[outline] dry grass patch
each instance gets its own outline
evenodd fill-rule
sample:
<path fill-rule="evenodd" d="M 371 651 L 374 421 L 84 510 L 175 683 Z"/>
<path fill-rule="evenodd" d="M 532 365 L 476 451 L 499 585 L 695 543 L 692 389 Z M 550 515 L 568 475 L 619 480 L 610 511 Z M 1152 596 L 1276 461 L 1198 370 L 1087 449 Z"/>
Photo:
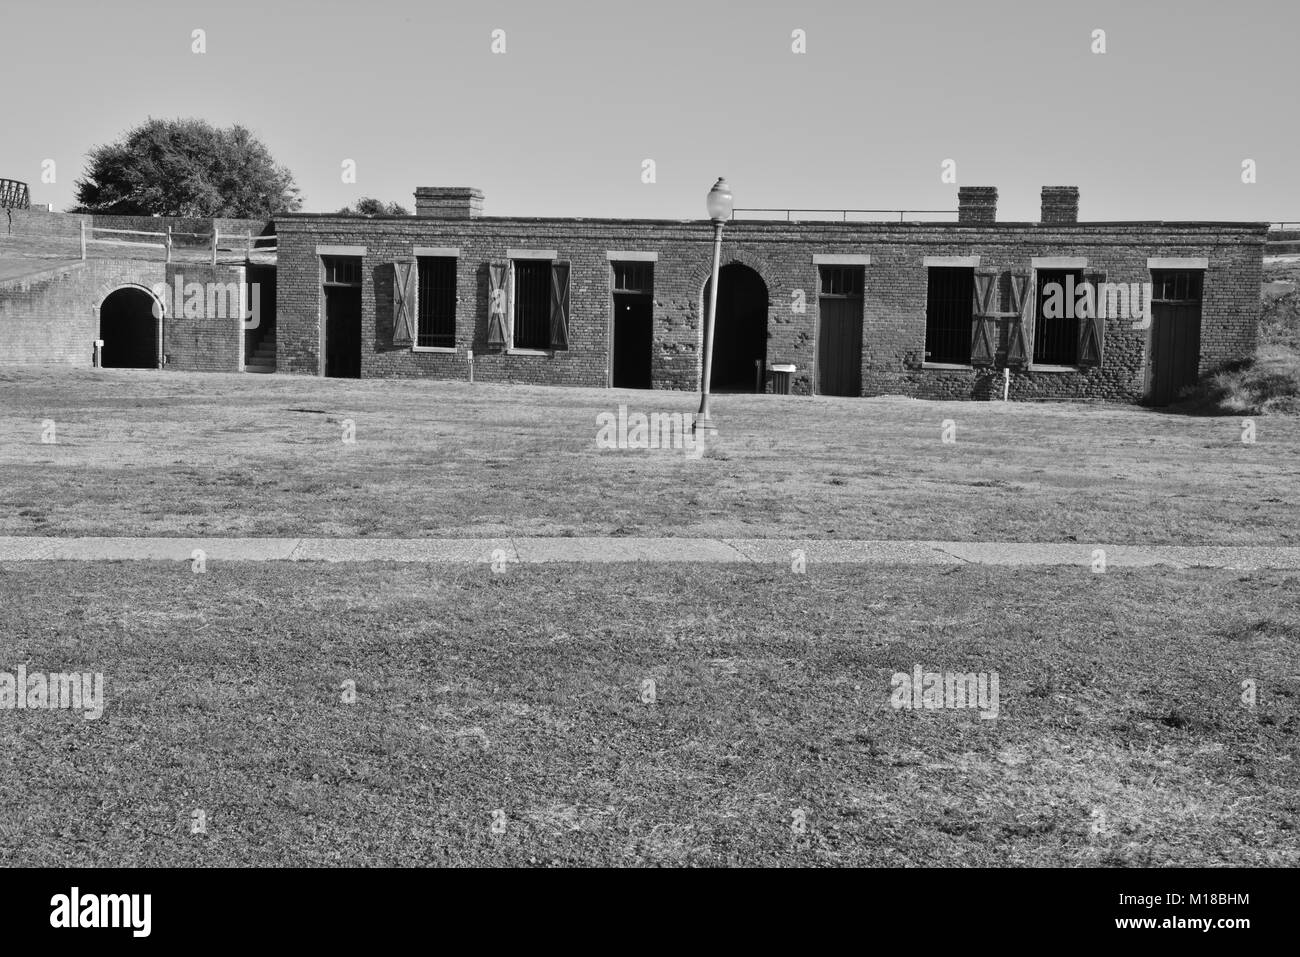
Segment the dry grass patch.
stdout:
<path fill-rule="evenodd" d="M 0 565 L 5 637 L 0 669 L 104 672 L 107 711 L 97 722 L 63 713 L 0 712 L 1 862 L 35 864 L 914 864 L 1297 865 L 1300 742 L 1300 578 L 1293 574 L 1150 570 L 1093 575 L 1084 569 L 810 567 L 806 576 L 752 566 L 513 567 L 508 573 L 402 565 L 215 565 L 197 577 L 181 564 Z M 890 675 L 919 665 L 934 670 L 999 672 L 1000 717 L 989 722 L 968 711 L 895 711 L 890 705 Z M 190 834 L 190 812 L 207 812 L 208 834 Z M 1258 682 L 1254 708 L 1241 702 L 1244 679 Z M 357 703 L 341 702 L 342 681 L 356 681 Z M 508 816 L 504 834 L 490 831 L 496 809 Z M 655 703 L 642 702 L 645 679 L 655 680 Z"/>
<path fill-rule="evenodd" d="M 1300 420 L 1283 416 L 1259 422 L 1257 444 L 1243 445 L 1239 420 L 1189 417 L 1131 407 L 721 395 L 715 402 L 723 433 L 699 461 L 678 453 L 598 450 L 596 415 L 624 404 L 643 411 L 690 412 L 696 400 L 688 394 L 419 381 L 341 381 L 304 377 L 48 370 L 0 374 L 0 534 L 460 537 L 591 535 L 1057 541 L 1116 543 L 1294 544 L 1300 541 Z M 56 422 L 58 445 L 41 445 L 41 422 Z M 957 422 L 957 443 L 940 442 L 944 419 Z M 356 425 L 356 444 L 342 443 L 342 424 L 350 418 Z"/>

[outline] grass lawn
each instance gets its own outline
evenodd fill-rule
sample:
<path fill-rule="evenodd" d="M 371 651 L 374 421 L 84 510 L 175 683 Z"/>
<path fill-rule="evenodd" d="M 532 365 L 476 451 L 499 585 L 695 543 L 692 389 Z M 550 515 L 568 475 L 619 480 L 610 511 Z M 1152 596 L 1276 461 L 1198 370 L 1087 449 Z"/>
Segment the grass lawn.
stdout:
<path fill-rule="evenodd" d="M 596 448 L 596 415 L 626 403 L 633 412 L 691 412 L 696 400 L 689 394 L 418 381 L 344 381 L 303 377 L 110 371 L 14 370 L 0 372 L 0 534 L 103 535 L 393 536 L 632 535 L 1250 544 L 1300 544 L 1300 417 L 1259 417 L 1255 444 L 1243 444 L 1240 418 L 1184 416 L 1133 407 L 723 395 L 714 400 L 722 434 L 699 461 L 674 451 L 613 451 Z M 41 444 L 43 421 L 54 421 L 58 444 Z M 945 419 L 956 422 L 956 443 L 940 441 Z M 342 442 L 344 419 L 355 422 L 356 443 Z"/>
<path fill-rule="evenodd" d="M 1165 864 L 1300 865 L 1299 575 L 1210 571 L 958 568 L 809 568 L 806 575 L 752 566 L 513 566 L 508 572 L 404 565 L 213 564 L 200 576 L 183 564 L 0 564 L 4 639 L 0 670 L 103 672 L 107 710 L 97 722 L 64 712 L 0 711 L 0 864 L 914 864 Z M 204 401 L 186 398 L 77 415 L 88 437 L 50 454 L 102 459 L 89 436 L 124 436 L 121 460 L 97 473 L 156 477 L 156 494 L 170 488 L 167 468 L 143 462 L 172 406 Z M 999 673 L 1000 718 L 986 722 L 970 711 L 894 711 L 889 676 L 918 664 L 928 669 Z M 1106 423 L 1162 422 L 1177 447 L 1209 440 L 1206 424 L 1085 409 L 1089 456 L 1100 456 Z M 1035 408 L 1009 415 L 970 408 L 971 432 L 1016 448 L 997 423 L 1013 421 L 1041 438 L 1061 412 Z M 311 426 L 286 419 L 268 459 L 311 463 Z M 922 420 L 901 402 L 863 421 L 882 447 Z M 240 471 L 254 457 L 248 436 L 220 417 L 201 426 L 202 443 L 236 442 Z M 379 421 L 380 393 L 338 390 L 356 414 Z M 540 425 L 518 412 L 519 421 L 492 427 L 540 439 Z M 44 497 L 89 521 L 95 512 L 51 491 Z M 644 517 L 666 507 L 664 493 L 646 488 Z M 941 451 L 926 451 L 920 469 L 931 477 L 943 468 Z M 1239 700 L 1244 679 L 1259 682 L 1253 709 Z M 922 485 L 921 504 L 948 501 L 939 486 Z M 207 834 L 189 833 L 193 810 L 205 811 Z M 424 428 L 450 432 L 443 405 Z M 1201 455 L 1222 470 L 1235 448 Z M 344 681 L 356 681 L 356 703 L 340 701 Z M 656 681 L 655 703 L 640 700 L 645 678 Z M 754 451 L 767 469 L 797 469 Z M 395 443 L 400 425 L 373 425 Z M 1046 453 L 1022 451 L 1021 459 L 1048 464 Z M 491 502 L 519 500 L 518 483 Z M 593 462 L 575 447 L 560 459 Z M 1270 462 L 1267 443 L 1246 453 Z M 505 833 L 490 830 L 500 808 Z M 1039 502 L 1058 494 L 1036 485 Z"/>

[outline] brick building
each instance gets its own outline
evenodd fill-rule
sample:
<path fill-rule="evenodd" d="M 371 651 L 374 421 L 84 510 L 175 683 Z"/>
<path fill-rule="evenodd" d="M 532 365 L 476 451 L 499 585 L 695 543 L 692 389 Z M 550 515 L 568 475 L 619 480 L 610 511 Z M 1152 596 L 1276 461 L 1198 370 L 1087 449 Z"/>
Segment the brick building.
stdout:
<path fill-rule="evenodd" d="M 267 371 L 332 376 L 445 378 L 566 385 L 695 390 L 699 382 L 713 231 L 708 221 L 485 217 L 481 192 L 465 188 L 420 188 L 414 217 L 289 214 L 269 223 L 211 223 L 206 226 L 276 236 L 276 259 L 193 262 L 133 262 L 108 249 L 17 280 L 0 279 L 0 364 L 91 364 L 97 336 L 105 352 L 137 366 L 223 371 Z M 1010 398 L 1168 402 L 1196 379 L 1255 352 L 1266 223 L 1078 222 L 1078 189 L 1045 187 L 1040 223 L 998 223 L 995 188 L 962 187 L 954 222 L 729 221 L 724 230 L 713 375 L 715 391 L 770 390 L 773 366 L 792 367 L 795 393 L 970 398 L 1000 397 L 1008 371 Z M 141 221 L 12 210 L 0 228 L 0 256 L 41 243 L 73 243 L 86 226 L 203 232 L 202 223 Z M 257 282 L 262 290 L 261 324 L 251 330 L 237 319 L 185 316 L 179 303 L 149 297 L 150 288 L 192 283 Z"/>
<path fill-rule="evenodd" d="M 995 188 L 963 188 L 956 223 L 732 221 L 725 226 L 712 385 L 718 390 L 767 390 L 772 365 L 794 365 L 793 392 L 847 395 L 895 393 L 934 398 L 1000 397 L 1007 367 L 1012 399 L 1170 400 L 1182 385 L 1254 352 L 1266 223 L 1078 223 L 1078 189 L 1048 187 L 1039 223 L 997 223 Z M 698 387 L 712 229 L 708 222 L 484 217 L 481 192 L 463 188 L 420 188 L 416 216 L 367 218 L 301 214 L 278 217 L 278 369 L 303 374 L 467 379 L 486 381 L 691 390 Z M 1091 287 L 1108 310 L 1051 306 L 1054 287 L 1070 291 Z M 1131 291 L 1144 298 L 1133 304 L 1116 298 Z"/>

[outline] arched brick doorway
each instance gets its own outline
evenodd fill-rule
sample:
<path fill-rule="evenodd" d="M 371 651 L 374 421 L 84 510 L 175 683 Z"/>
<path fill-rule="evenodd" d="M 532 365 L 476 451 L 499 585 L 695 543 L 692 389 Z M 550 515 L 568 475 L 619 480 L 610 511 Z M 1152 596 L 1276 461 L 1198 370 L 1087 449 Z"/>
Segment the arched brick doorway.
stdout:
<path fill-rule="evenodd" d="M 159 319 L 156 310 L 156 301 L 144 288 L 124 287 L 111 292 L 100 306 L 99 338 L 104 342 L 100 364 L 105 368 L 144 368 L 153 369 L 158 367 L 158 333 Z"/>
<path fill-rule="evenodd" d="M 710 390 L 714 392 L 753 392 L 765 371 L 768 333 L 768 291 L 765 282 L 755 270 L 739 262 L 721 267 L 714 336 L 712 374 L 710 380 Z M 705 284 L 704 302 L 707 309 L 710 281 Z M 756 360 L 761 366 L 756 370 Z"/>

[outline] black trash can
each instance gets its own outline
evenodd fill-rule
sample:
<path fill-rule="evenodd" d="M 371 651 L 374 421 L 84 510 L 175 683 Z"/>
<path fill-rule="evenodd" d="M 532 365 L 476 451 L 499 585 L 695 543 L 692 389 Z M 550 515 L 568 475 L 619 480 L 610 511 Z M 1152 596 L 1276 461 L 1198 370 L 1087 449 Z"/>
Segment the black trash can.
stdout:
<path fill-rule="evenodd" d="M 787 395 L 791 394 L 791 387 L 792 377 L 797 368 L 794 364 L 772 364 L 769 368 L 772 380 L 772 394 Z"/>

